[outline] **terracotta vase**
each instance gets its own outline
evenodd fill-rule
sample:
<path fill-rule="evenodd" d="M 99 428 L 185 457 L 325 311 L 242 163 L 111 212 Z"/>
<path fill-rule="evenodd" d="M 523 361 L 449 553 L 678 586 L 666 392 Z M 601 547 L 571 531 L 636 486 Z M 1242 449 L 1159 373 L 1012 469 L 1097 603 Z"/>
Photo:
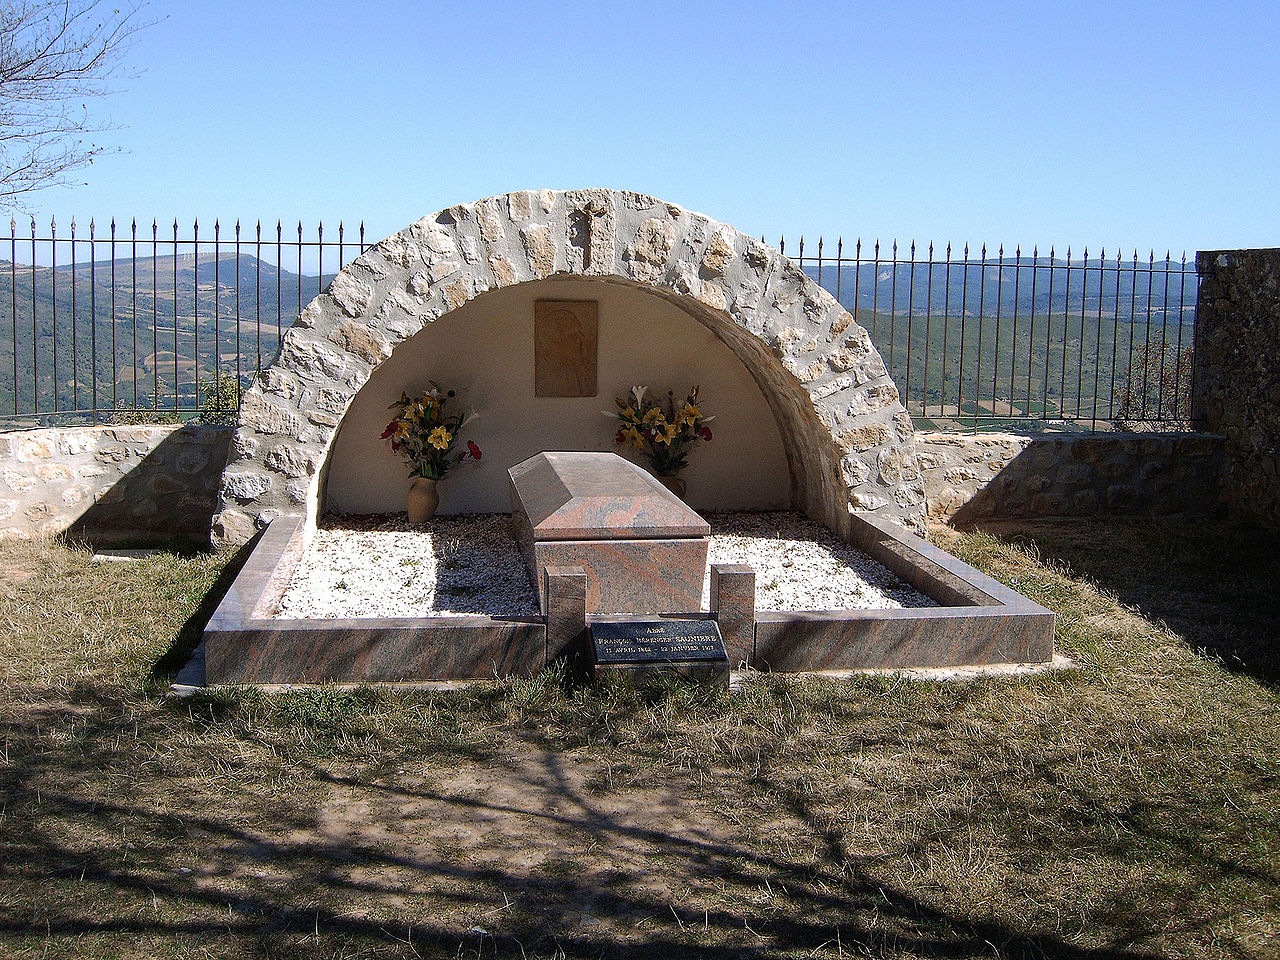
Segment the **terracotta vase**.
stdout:
<path fill-rule="evenodd" d="M 657 478 L 665 487 L 683 501 L 685 497 L 687 486 L 685 480 L 679 476 L 673 475 L 666 476 L 658 474 Z"/>
<path fill-rule="evenodd" d="M 438 507 L 440 498 L 436 487 L 437 481 L 431 479 L 418 477 L 412 479 L 407 496 L 407 507 L 409 522 L 416 524 L 424 523 L 433 518 Z"/>

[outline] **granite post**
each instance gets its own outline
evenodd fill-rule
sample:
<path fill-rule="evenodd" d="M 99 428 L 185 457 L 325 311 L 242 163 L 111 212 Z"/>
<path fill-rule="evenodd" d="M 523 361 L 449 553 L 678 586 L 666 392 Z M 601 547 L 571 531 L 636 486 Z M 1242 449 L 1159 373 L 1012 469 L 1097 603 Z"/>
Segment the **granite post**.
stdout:
<path fill-rule="evenodd" d="M 710 584 L 710 611 L 715 615 L 731 666 L 740 667 L 753 664 L 755 656 L 755 572 L 751 566 L 744 564 L 712 564 Z"/>
<path fill-rule="evenodd" d="M 546 612 L 546 658 L 548 664 L 567 657 L 572 670 L 580 667 L 587 640 L 586 598 L 587 580 L 585 572 L 581 566 L 545 566 L 542 585 L 543 605 Z"/>

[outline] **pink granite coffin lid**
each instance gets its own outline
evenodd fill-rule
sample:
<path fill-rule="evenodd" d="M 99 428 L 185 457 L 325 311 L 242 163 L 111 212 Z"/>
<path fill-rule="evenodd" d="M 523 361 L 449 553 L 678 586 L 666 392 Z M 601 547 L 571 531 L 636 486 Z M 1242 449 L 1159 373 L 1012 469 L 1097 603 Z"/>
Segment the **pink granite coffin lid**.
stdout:
<path fill-rule="evenodd" d="M 701 538 L 709 536 L 709 524 L 642 468 L 610 452 L 542 452 L 509 469 L 512 487 L 513 509 L 525 511 L 535 541 L 682 538 Z"/>

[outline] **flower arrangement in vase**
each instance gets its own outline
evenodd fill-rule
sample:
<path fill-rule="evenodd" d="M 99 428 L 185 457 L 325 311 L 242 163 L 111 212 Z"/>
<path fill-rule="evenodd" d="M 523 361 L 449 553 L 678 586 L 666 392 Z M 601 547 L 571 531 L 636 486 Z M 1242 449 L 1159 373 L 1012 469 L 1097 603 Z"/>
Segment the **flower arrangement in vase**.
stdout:
<path fill-rule="evenodd" d="M 430 388 L 416 398 L 410 398 L 406 392 L 388 408 L 398 412 L 381 435 L 393 451 L 401 456 L 410 467 L 410 488 L 407 500 L 409 518 L 412 523 L 422 523 L 432 518 L 439 503 L 439 495 L 435 488 L 436 483 L 444 478 L 452 467 L 466 460 L 481 461 L 483 451 L 471 440 L 466 441 L 465 449 L 456 453 L 451 452 L 461 429 L 470 418 L 457 413 L 446 413 L 446 405 L 455 395 L 455 390 L 444 392 L 432 381 Z"/>
<path fill-rule="evenodd" d="M 648 397 L 648 387 L 635 385 L 627 396 L 615 398 L 618 410 L 607 415 L 616 416 L 620 426 L 615 437 L 615 443 L 639 450 L 648 458 L 653 474 L 679 496 L 684 497 L 685 481 L 677 475 L 686 466 L 689 454 L 698 443 L 712 441 L 713 433 L 707 425 L 715 418 L 704 416 L 699 405 L 699 387 L 695 385 L 679 408 L 673 391 L 668 391 L 664 400 L 658 401 Z"/>

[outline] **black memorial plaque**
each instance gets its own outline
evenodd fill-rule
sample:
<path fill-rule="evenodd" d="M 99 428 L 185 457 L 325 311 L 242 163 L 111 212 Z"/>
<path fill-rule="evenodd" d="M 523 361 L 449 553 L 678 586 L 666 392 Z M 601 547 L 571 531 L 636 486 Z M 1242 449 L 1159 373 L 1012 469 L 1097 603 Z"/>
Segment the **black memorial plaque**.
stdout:
<path fill-rule="evenodd" d="M 727 655 L 716 622 L 712 620 L 672 620 L 596 622 L 590 624 L 593 659 L 597 665 L 627 665 L 704 662 L 727 662 Z"/>

